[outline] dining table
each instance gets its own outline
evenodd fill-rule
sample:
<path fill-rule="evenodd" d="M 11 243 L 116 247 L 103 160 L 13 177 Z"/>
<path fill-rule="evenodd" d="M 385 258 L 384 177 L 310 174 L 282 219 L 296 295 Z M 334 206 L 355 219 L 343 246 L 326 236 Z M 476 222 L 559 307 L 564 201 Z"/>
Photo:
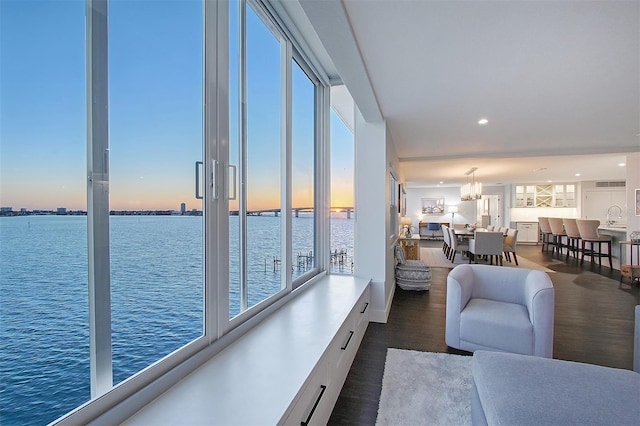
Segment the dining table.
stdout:
<path fill-rule="evenodd" d="M 465 237 L 474 236 L 476 231 L 477 232 L 490 232 L 483 228 L 454 228 L 454 233 L 459 236 Z"/>

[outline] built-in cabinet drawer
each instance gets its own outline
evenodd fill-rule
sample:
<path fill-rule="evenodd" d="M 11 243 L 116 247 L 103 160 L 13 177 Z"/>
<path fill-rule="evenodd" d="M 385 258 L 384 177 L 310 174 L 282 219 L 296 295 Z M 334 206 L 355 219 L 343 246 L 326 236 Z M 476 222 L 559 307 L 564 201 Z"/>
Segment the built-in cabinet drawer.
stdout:
<path fill-rule="evenodd" d="M 354 359 L 367 327 L 368 323 L 368 310 L 369 303 L 367 292 L 358 303 L 359 308 L 353 311 L 350 315 L 336 338 L 336 342 L 332 345 L 332 350 L 331 357 L 333 362 L 332 366 L 332 370 L 338 378 L 342 378 L 340 385 L 342 388 L 342 383 L 346 377 Z"/>
<path fill-rule="evenodd" d="M 322 425 L 327 423 L 338 397 L 368 325 L 369 319 L 370 290 L 367 288 L 346 319 L 314 371 L 307 381 L 300 396 L 293 404 L 286 418 L 282 423 L 286 425 Z"/>
<path fill-rule="evenodd" d="M 301 394 L 283 424 L 293 426 L 321 424 L 323 418 L 325 424 L 334 406 L 328 406 L 329 401 L 327 397 L 327 391 L 329 387 L 329 366 L 327 360 L 319 363 L 305 385 Z"/>

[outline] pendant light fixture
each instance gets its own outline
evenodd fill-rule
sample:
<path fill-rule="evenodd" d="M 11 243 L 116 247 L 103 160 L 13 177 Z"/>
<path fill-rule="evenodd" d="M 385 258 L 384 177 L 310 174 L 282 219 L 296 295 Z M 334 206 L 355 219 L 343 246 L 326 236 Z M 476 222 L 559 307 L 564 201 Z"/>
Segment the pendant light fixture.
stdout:
<path fill-rule="evenodd" d="M 482 198 L 482 184 L 475 181 L 475 172 L 477 169 L 477 167 L 473 167 L 468 171 L 464 174 L 467 176 L 467 180 L 466 184 L 461 187 L 461 201 L 476 200 Z M 471 176 L 471 181 L 469 181 L 469 176 Z"/>

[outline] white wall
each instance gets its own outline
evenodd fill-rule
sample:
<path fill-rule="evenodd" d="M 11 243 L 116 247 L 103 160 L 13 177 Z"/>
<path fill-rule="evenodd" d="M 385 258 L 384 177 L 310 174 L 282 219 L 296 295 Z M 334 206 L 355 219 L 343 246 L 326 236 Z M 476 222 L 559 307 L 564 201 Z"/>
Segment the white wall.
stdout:
<path fill-rule="evenodd" d="M 386 322 L 391 306 L 393 300 L 393 296 L 395 292 L 395 267 L 396 263 L 395 259 L 394 246 L 398 243 L 399 225 L 392 229 L 391 223 L 399 224 L 400 213 L 397 210 L 389 213 L 397 216 L 398 221 L 387 221 L 387 234 L 395 237 L 387 239 L 386 256 L 386 269 L 384 322 Z M 388 127 L 386 130 L 386 146 L 387 164 L 386 175 L 393 171 L 400 183 L 404 180 L 399 167 L 399 163 L 391 135 Z M 383 322 L 381 316 L 378 322 Z M 388 187 L 387 195 L 390 189 Z"/>
<path fill-rule="evenodd" d="M 640 216 L 636 216 L 635 213 L 636 208 L 635 189 L 640 189 L 640 153 L 635 153 L 633 154 L 627 155 L 626 164 L 627 175 L 626 176 L 627 202 L 628 209 L 627 210 L 627 239 L 629 239 L 631 231 L 640 231 Z"/>
<path fill-rule="evenodd" d="M 417 229 L 419 221 L 426 222 L 447 222 L 451 223 L 452 214 L 447 212 L 449 206 L 454 205 L 458 207 L 458 211 L 453 216 L 454 224 L 459 225 L 472 224 L 477 222 L 476 217 L 476 201 L 460 201 L 460 187 L 426 187 L 422 188 L 407 188 L 407 216 L 411 216 L 413 225 Z M 442 198 L 443 196 L 445 200 L 445 214 L 421 214 L 422 198 Z M 501 201 L 500 212 L 500 217 L 504 219 L 505 205 L 504 187 L 497 186 L 483 188 L 483 194 L 492 195 L 498 195 Z"/>
<path fill-rule="evenodd" d="M 577 208 L 530 207 L 526 207 L 524 208 L 512 208 L 510 214 L 512 222 L 521 221 L 532 221 L 537 222 L 539 217 L 549 217 L 572 218 L 578 218 L 580 217 L 577 212 Z"/>
<path fill-rule="evenodd" d="M 453 218 L 455 224 L 463 224 L 475 223 L 475 201 L 460 201 L 460 191 L 459 187 L 447 187 L 435 188 L 432 187 L 428 188 L 407 188 L 407 216 L 412 217 L 412 223 L 416 230 L 419 222 L 447 222 L 451 223 L 452 213 L 447 213 L 448 207 L 454 205 L 458 207 L 458 212 L 455 213 Z M 422 198 L 444 198 L 445 202 L 445 214 L 421 214 Z"/>
<path fill-rule="evenodd" d="M 365 120 L 356 105 L 355 110 L 354 149 L 355 201 L 357 212 L 355 216 L 354 233 L 354 275 L 371 280 L 371 309 L 370 320 L 378 322 L 385 322 L 388 314 L 387 303 L 388 288 L 393 288 L 393 282 L 388 283 L 388 257 L 390 212 L 388 203 L 390 190 L 389 185 L 387 153 L 387 131 L 385 122 L 370 123 Z"/>

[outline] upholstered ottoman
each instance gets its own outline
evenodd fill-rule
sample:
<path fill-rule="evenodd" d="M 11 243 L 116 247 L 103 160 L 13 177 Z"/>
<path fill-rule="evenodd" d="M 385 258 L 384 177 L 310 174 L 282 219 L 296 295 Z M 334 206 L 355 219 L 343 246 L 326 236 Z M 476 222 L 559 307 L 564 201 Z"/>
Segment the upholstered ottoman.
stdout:
<path fill-rule="evenodd" d="M 430 289 L 431 275 L 431 268 L 423 262 L 419 260 L 408 260 L 405 258 L 404 251 L 400 245 L 396 244 L 394 248 L 395 257 L 397 262 L 395 269 L 395 277 L 397 285 L 404 290 L 416 290 L 421 291 Z"/>
<path fill-rule="evenodd" d="M 471 403 L 472 425 L 482 425 L 640 425 L 640 374 L 626 370 L 532 356 L 494 352 L 476 351 L 473 356 L 472 369 L 473 374 Z"/>
<path fill-rule="evenodd" d="M 406 260 L 405 263 L 400 263 L 396 265 L 395 272 L 396 282 L 401 289 L 405 290 L 429 290 L 432 277 L 431 272 L 431 268 L 419 260 Z"/>

